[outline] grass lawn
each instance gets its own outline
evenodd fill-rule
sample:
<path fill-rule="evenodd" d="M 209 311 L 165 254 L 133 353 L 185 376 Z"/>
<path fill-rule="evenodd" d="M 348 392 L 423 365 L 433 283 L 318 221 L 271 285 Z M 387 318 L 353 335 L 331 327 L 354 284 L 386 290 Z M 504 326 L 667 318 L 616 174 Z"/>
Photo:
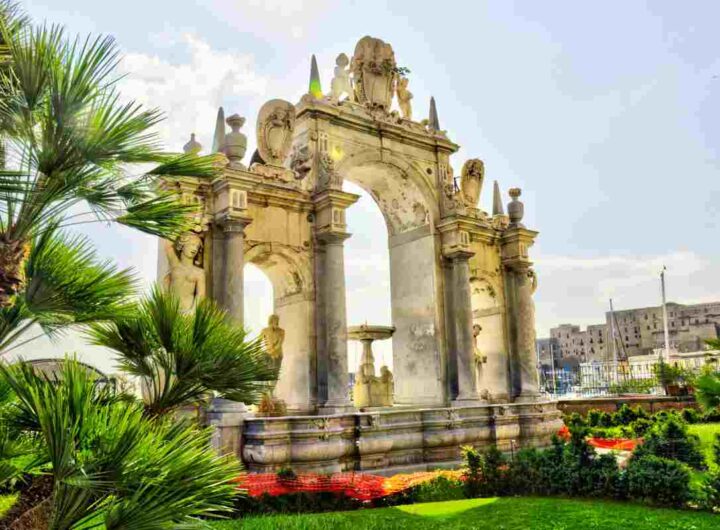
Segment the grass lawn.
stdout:
<path fill-rule="evenodd" d="M 705 455 L 708 464 L 712 469 L 715 465 L 713 462 L 712 446 L 715 439 L 715 434 L 720 433 L 720 423 L 706 423 L 704 424 L 694 424 L 689 426 L 689 432 L 699 436 L 701 444 L 701 448 Z"/>
<path fill-rule="evenodd" d="M 562 530 L 588 529 L 627 530 L 643 529 L 688 530 L 720 529 L 720 515 L 668 509 L 659 509 L 628 503 L 547 498 L 485 498 L 401 506 L 389 508 L 332 513 L 257 517 L 241 520 L 214 522 L 211 527 L 217 530 L 248 530 L 324 530 L 405 529 L 416 530 L 439 529 L 484 529 L 501 530 L 505 529 Z"/>

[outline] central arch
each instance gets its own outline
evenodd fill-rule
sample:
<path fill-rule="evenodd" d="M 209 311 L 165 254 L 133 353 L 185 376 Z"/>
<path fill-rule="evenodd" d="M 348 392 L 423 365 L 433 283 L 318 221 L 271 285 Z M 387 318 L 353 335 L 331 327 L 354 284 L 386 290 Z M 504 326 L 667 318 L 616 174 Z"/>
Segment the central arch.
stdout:
<path fill-rule="evenodd" d="M 393 155 L 376 150 L 365 150 L 340 159 L 336 167 L 343 180 L 358 185 L 372 197 L 383 215 L 387 229 L 390 265 L 391 307 L 392 324 L 396 329 L 392 339 L 392 349 L 395 390 L 394 400 L 397 405 L 436 405 L 444 401 L 443 383 L 444 369 L 442 343 L 437 332 L 440 325 L 438 310 L 440 272 L 436 249 L 437 242 L 433 233 L 433 221 L 439 214 L 433 192 L 421 172 L 411 164 Z"/>

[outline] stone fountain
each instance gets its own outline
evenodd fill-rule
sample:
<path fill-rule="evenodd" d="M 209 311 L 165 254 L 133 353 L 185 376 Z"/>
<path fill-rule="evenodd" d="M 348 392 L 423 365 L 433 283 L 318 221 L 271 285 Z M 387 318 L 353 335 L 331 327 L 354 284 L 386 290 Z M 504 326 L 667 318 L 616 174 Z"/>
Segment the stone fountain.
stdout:
<path fill-rule="evenodd" d="M 372 350 L 372 343 L 376 340 L 385 340 L 391 338 L 394 331 L 394 327 L 364 324 L 359 326 L 348 327 L 348 339 L 362 342 L 363 348 L 361 360 L 359 364 L 353 389 L 353 397 L 354 405 L 358 408 L 381 407 L 389 407 L 393 405 L 393 399 L 394 383 L 393 376 L 387 366 L 383 366 L 379 377 L 375 375 L 374 358 Z"/>

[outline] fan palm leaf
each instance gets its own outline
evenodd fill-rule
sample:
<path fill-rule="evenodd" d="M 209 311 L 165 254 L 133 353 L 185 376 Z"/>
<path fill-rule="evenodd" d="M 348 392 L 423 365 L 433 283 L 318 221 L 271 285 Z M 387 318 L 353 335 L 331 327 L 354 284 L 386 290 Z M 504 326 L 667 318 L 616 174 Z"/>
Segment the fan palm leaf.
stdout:
<path fill-rule="evenodd" d="M 146 385 L 146 412 L 151 415 L 161 415 L 182 406 L 196 403 L 212 392 L 226 398 L 247 403 L 256 403 L 271 382 L 277 379 L 277 371 L 270 362 L 260 339 L 250 340 L 243 329 L 228 323 L 225 313 L 210 300 L 203 300 L 188 314 L 182 312 L 177 297 L 156 287 L 149 296 L 137 304 L 130 317 L 122 316 L 89 327 L 89 335 L 93 344 L 106 347 L 117 353 L 120 367 L 125 371 L 140 378 Z"/>
<path fill-rule="evenodd" d="M 57 224 L 62 227 L 102 220 L 116 222 L 150 234 L 172 239 L 192 224 L 191 214 L 196 213 L 196 205 L 178 203 L 176 195 L 160 191 L 160 181 L 182 176 L 213 177 L 218 171 L 215 157 L 170 154 L 163 151 L 154 128 L 164 117 L 158 109 L 145 109 L 134 101 L 123 101 L 116 88 L 119 50 L 111 37 L 68 38 L 59 26 L 32 26 L 20 22 L 12 4 L 0 1 L 0 66 L 3 52 L 10 67 L 0 70 L 0 132 L 7 142 L 8 164 L 0 168 L 0 308 L 16 304 L 16 295 L 24 289 L 23 267 L 29 242 Z M 144 175 L 132 176 L 131 171 L 134 164 L 153 164 L 153 168 Z"/>
<path fill-rule="evenodd" d="M 218 457 L 209 448 L 210 430 L 198 430 L 188 423 L 166 420 L 152 421 L 145 417 L 140 404 L 119 400 L 108 387 L 103 387 L 77 362 L 67 361 L 55 380 L 22 363 L 11 367 L 0 365 L 0 375 L 17 395 L 17 404 L 11 422 L 25 432 L 39 435 L 44 442 L 41 449 L 48 463 L 53 480 L 53 494 L 44 504 L 47 520 L 43 528 L 62 530 L 73 528 L 140 529 L 167 529 L 198 526 L 195 518 L 201 515 L 217 515 L 229 510 L 236 492 L 233 483 L 238 471 L 238 464 L 227 458 Z"/>

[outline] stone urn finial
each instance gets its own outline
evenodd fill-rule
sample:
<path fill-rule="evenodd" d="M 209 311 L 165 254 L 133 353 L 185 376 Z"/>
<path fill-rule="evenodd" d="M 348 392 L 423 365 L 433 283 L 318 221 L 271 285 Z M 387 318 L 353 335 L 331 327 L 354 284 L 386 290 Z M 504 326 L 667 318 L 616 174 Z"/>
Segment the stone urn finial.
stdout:
<path fill-rule="evenodd" d="M 522 227 L 521 221 L 522 221 L 524 214 L 524 204 L 518 199 L 521 195 L 521 188 L 511 188 L 508 193 L 512 199 L 507 208 L 511 226 L 517 226 Z"/>
<path fill-rule="evenodd" d="M 246 119 L 237 114 L 234 114 L 226 119 L 226 123 L 231 127 L 231 131 L 225 135 L 223 150 L 231 163 L 241 163 L 242 159 L 245 155 L 247 147 L 247 136 L 239 131 L 244 124 Z"/>
<path fill-rule="evenodd" d="M 192 154 L 196 155 L 201 151 L 202 147 L 200 143 L 196 141 L 196 137 L 195 133 L 191 133 L 190 139 L 183 147 L 184 153 L 188 154 Z"/>

